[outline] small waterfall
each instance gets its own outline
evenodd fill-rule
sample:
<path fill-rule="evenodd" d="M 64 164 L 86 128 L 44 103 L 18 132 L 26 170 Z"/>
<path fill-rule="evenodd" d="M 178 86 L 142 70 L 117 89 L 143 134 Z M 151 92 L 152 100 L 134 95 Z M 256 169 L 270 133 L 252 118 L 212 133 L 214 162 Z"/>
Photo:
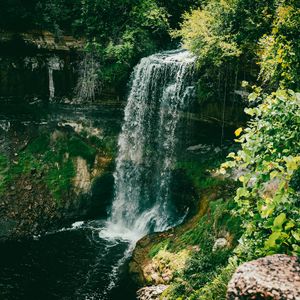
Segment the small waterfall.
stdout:
<path fill-rule="evenodd" d="M 125 111 L 125 117 L 118 143 L 119 151 L 116 163 L 115 180 L 115 194 L 110 217 L 105 230 L 102 234 L 112 237 L 117 237 L 132 240 L 136 240 L 149 232 L 166 230 L 180 221 L 172 213 L 173 209 L 170 201 L 170 186 L 171 172 L 176 160 L 177 131 L 181 113 L 188 105 L 194 93 L 193 81 L 194 57 L 188 52 L 184 50 L 177 50 L 156 54 L 141 60 L 134 70 L 131 89 Z"/>
<path fill-rule="evenodd" d="M 62 66 L 63 68 L 63 63 L 58 57 L 54 56 L 48 60 L 48 69 L 49 87 L 49 99 L 50 101 L 54 99 L 55 95 L 55 88 L 53 75 L 53 71 L 56 70 L 61 70 Z"/>

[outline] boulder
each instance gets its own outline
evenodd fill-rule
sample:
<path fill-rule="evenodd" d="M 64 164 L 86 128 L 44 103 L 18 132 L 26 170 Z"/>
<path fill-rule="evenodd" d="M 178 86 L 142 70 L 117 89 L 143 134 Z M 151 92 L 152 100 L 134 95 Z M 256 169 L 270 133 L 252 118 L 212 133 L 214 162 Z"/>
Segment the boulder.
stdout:
<path fill-rule="evenodd" d="M 158 300 L 160 296 L 168 287 L 167 285 L 164 285 L 160 284 L 162 285 L 157 285 L 145 287 L 137 291 L 137 299 L 140 300 Z"/>
<path fill-rule="evenodd" d="M 244 300 L 250 299 L 287 300 L 300 300 L 300 262 L 298 257 L 294 257 L 278 254 L 277 255 L 269 256 L 253 261 L 245 263 L 238 268 L 228 285 L 227 298 L 229 300 L 245 299 Z"/>
<path fill-rule="evenodd" d="M 230 244 L 229 243 L 226 238 L 218 238 L 215 242 L 213 246 L 213 252 L 218 251 L 216 250 L 221 250 L 226 248 L 229 247 Z"/>

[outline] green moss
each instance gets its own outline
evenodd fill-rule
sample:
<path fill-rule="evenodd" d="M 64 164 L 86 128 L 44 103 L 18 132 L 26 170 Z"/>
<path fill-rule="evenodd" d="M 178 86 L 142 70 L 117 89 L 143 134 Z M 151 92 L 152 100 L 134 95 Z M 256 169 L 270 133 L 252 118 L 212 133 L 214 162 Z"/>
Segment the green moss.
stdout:
<path fill-rule="evenodd" d="M 226 267 L 239 238 L 242 233 L 240 228 L 241 220 L 232 213 L 236 205 L 233 199 L 230 198 L 226 200 L 220 199 L 210 202 L 207 213 L 196 222 L 185 232 L 179 231 L 173 239 L 167 239 L 152 247 L 150 252 L 152 256 L 165 246 L 169 251 L 177 253 L 185 249 L 192 249 L 191 246 L 195 247 L 196 251 L 192 251 L 184 270 L 171 285 L 171 288 L 166 291 L 166 299 L 215 299 L 225 299 L 226 287 L 232 273 L 232 268 Z M 213 251 L 213 246 L 216 239 L 225 233 L 229 233 L 231 245 L 227 248 Z"/>
<path fill-rule="evenodd" d="M 189 299 L 192 300 L 224 300 L 226 299 L 226 295 L 228 284 L 237 267 L 236 263 L 232 262 L 226 266 L 219 269 L 213 277 L 210 282 L 209 282 L 200 289 L 194 292 Z"/>
<path fill-rule="evenodd" d="M 78 135 L 74 136 L 67 134 L 62 135 L 54 141 L 50 142 L 50 133 L 43 133 L 31 141 L 24 150 L 20 151 L 15 158 L 15 162 L 10 165 L 6 155 L 0 155 L 0 193 L 5 191 L 7 185 L 15 180 L 20 176 L 32 176 L 32 182 L 41 181 L 46 184 L 55 200 L 59 203 L 62 198 L 72 187 L 72 180 L 76 174 L 73 158 L 80 156 L 87 161 L 90 165 L 94 162 L 97 151 L 95 147 L 90 145 L 85 138 Z M 37 177 L 33 174 L 42 174 L 42 176 Z"/>
<path fill-rule="evenodd" d="M 95 148 L 92 147 L 77 137 L 72 137 L 69 142 L 68 144 L 68 148 L 70 155 L 75 157 L 78 156 L 82 157 L 83 158 L 88 161 L 89 164 L 92 164 L 94 162 L 95 158 L 97 152 Z"/>
<path fill-rule="evenodd" d="M 45 177 L 45 180 L 48 187 L 54 197 L 59 202 L 63 195 L 67 193 L 71 189 L 72 185 L 72 179 L 76 175 L 74 165 L 71 159 L 68 159 L 68 160 L 59 166 L 60 165 L 52 166 L 52 167 L 48 172 Z"/>
<path fill-rule="evenodd" d="M 168 249 L 168 246 L 170 242 L 169 239 L 167 239 L 165 240 L 160 243 L 154 245 L 150 250 L 148 254 L 149 257 L 152 258 L 157 255 L 160 250 L 164 250 Z"/>
<path fill-rule="evenodd" d="M 89 136 L 89 142 L 98 149 L 100 149 L 103 154 L 111 156 L 115 154 L 117 150 L 117 138 L 113 136 L 109 136 L 101 138 L 99 138 L 95 136 L 91 136 L 90 138 Z"/>
<path fill-rule="evenodd" d="M 28 151 L 31 153 L 43 153 L 47 151 L 49 147 L 50 141 L 50 139 L 49 134 L 45 133 L 43 133 L 34 140 L 28 145 L 27 150 Z"/>
<path fill-rule="evenodd" d="M 7 181 L 7 177 L 9 165 L 9 161 L 6 155 L 0 153 L 0 196 L 3 193 L 6 187 Z"/>

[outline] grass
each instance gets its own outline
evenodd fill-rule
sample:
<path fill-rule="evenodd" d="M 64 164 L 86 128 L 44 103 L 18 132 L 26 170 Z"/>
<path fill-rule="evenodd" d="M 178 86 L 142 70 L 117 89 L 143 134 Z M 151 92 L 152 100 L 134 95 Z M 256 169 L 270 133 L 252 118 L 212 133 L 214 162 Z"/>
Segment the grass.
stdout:
<path fill-rule="evenodd" d="M 169 251 L 173 251 L 177 252 L 192 246 L 197 247 L 197 251 L 193 251 L 183 272 L 171 286 L 164 295 L 167 299 L 220 300 L 225 298 L 227 285 L 235 268 L 228 264 L 228 260 L 231 256 L 234 249 L 241 234 L 241 220 L 233 215 L 232 212 L 235 208 L 235 201 L 230 198 L 226 200 L 220 199 L 210 202 L 208 212 L 202 217 L 198 221 L 194 226 L 179 236 L 174 244 L 170 241 L 156 245 L 161 247 L 166 244 Z M 228 248 L 220 249 L 213 252 L 213 246 L 216 239 L 225 233 L 229 233 L 231 238 L 230 240 L 231 244 Z M 154 253 L 158 250 L 154 247 L 150 250 Z M 186 295 L 190 295 L 188 299 Z"/>

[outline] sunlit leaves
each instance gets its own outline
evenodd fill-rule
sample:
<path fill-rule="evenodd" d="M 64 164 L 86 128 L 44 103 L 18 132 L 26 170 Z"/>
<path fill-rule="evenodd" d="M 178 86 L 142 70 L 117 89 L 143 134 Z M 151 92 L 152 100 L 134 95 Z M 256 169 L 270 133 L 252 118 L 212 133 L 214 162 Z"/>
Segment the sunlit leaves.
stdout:
<path fill-rule="evenodd" d="M 257 93 L 256 97 L 263 98 L 262 102 L 256 107 L 249 108 L 245 111 L 252 116 L 252 120 L 244 130 L 239 140 L 243 149 L 235 153 L 229 153 L 227 162 L 222 165 L 223 170 L 233 169 L 240 170 L 239 182 L 243 185 L 237 191 L 235 199 L 240 207 L 239 211 L 244 217 L 246 231 L 244 237 L 244 241 L 249 253 L 239 254 L 251 257 L 281 252 L 286 253 L 296 253 L 299 249 L 298 232 L 300 232 L 300 212 L 299 205 L 296 205 L 299 194 L 291 187 L 290 182 L 300 167 L 300 132 L 299 128 L 300 112 L 300 103 L 298 94 L 290 90 L 279 90 L 269 95 L 265 95 Z"/>

